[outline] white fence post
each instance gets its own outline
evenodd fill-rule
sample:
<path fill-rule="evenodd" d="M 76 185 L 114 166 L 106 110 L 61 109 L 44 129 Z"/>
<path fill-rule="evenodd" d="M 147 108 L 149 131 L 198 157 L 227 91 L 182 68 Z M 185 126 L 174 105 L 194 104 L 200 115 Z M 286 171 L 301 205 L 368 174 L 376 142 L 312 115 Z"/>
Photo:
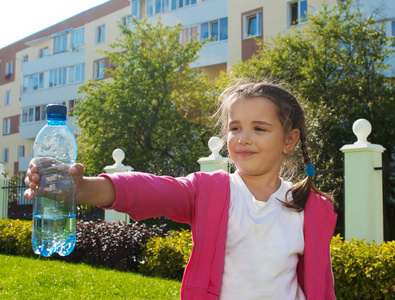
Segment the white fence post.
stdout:
<path fill-rule="evenodd" d="M 123 165 L 122 162 L 125 157 L 125 155 L 124 151 L 120 149 L 115 149 L 112 154 L 115 164 L 111 166 L 106 166 L 104 169 L 105 172 L 109 174 L 120 172 L 130 172 L 134 169 L 132 167 Z M 131 222 L 130 221 L 130 217 L 127 214 L 118 212 L 113 210 L 105 210 L 105 221 L 108 222 L 114 222 L 123 221 L 127 223 Z"/>
<path fill-rule="evenodd" d="M 200 170 L 204 172 L 210 172 L 221 169 L 229 172 L 229 166 L 232 162 L 231 158 L 226 158 L 222 157 L 219 153 L 222 148 L 223 144 L 220 138 L 218 137 L 211 137 L 208 143 L 208 146 L 212 153 L 209 157 L 200 158 L 198 161 L 200 165 Z"/>
<path fill-rule="evenodd" d="M 364 119 L 358 119 L 353 126 L 353 131 L 359 140 L 353 144 L 345 145 L 340 149 L 344 154 L 344 160 L 345 212 L 345 240 L 351 240 L 352 238 L 359 239 L 366 239 L 368 243 L 374 240 L 377 244 L 383 242 L 384 237 L 383 220 L 383 204 L 382 181 L 382 170 L 374 170 L 382 167 L 382 154 L 385 148 L 380 145 L 368 143 L 367 138 L 370 133 L 372 128 L 370 122 Z"/>
<path fill-rule="evenodd" d="M 4 168 L 5 169 L 3 164 L 0 164 L 0 219 L 7 218 L 8 218 L 8 199 L 5 199 L 5 189 L 2 188 L 5 187 L 8 179 L 5 179 L 3 175 L 1 174 L 4 172 Z"/>

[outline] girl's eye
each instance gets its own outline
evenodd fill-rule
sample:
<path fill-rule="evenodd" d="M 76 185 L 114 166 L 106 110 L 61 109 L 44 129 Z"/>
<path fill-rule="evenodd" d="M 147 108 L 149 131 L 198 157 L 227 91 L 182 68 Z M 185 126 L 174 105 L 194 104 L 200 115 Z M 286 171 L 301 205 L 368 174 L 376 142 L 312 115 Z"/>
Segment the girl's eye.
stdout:
<path fill-rule="evenodd" d="M 267 130 L 265 129 L 260 127 L 256 127 L 255 130 L 258 131 L 262 131 L 263 132 Z"/>
<path fill-rule="evenodd" d="M 234 127 L 230 127 L 230 131 L 235 131 L 239 130 L 239 127 L 233 126 Z"/>

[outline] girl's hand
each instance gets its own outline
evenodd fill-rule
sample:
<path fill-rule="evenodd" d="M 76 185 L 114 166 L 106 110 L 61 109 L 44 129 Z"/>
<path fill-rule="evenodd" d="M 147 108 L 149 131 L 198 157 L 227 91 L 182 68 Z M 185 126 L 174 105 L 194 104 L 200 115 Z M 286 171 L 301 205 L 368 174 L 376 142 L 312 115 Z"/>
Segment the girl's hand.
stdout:
<path fill-rule="evenodd" d="M 25 183 L 28 188 L 24 193 L 25 199 L 32 200 L 37 196 L 45 197 L 59 201 L 65 201 L 63 200 L 73 199 L 73 193 L 78 191 L 78 187 L 83 183 L 83 173 L 84 167 L 80 164 L 75 164 L 71 166 L 51 158 L 35 158 L 30 161 L 25 180 Z M 76 190 L 74 187 L 75 183 Z"/>

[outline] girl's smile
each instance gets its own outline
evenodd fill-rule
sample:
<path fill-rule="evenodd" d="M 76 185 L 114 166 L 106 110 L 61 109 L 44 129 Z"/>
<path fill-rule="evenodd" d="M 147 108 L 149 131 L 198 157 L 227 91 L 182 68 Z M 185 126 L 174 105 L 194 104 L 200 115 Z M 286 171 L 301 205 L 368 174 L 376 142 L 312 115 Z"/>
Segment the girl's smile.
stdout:
<path fill-rule="evenodd" d="M 241 156 L 250 156 L 256 153 L 257 152 L 249 151 L 237 151 L 236 153 Z"/>

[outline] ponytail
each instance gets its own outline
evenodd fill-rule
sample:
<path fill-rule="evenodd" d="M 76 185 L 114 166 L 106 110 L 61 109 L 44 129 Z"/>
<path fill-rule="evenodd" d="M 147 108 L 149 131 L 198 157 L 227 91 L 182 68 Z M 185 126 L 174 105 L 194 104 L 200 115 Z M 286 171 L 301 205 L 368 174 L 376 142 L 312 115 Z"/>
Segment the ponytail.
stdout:
<path fill-rule="evenodd" d="M 280 201 L 286 207 L 299 212 L 304 210 L 309 196 L 311 192 L 313 192 L 322 196 L 327 199 L 333 203 L 334 202 L 333 197 L 321 191 L 314 185 L 313 181 L 314 171 L 312 173 L 310 167 L 308 167 L 305 169 L 307 177 L 303 180 L 294 185 L 291 189 L 287 191 L 286 195 L 286 199 L 288 198 L 288 194 L 292 192 L 292 200 L 288 202 L 286 201 Z M 301 148 L 302 153 L 304 162 L 306 166 L 311 166 L 315 167 L 311 164 L 310 158 L 308 154 L 306 143 L 306 135 L 305 130 L 302 130 L 300 134 Z M 310 172 L 307 170 L 310 169 Z"/>

